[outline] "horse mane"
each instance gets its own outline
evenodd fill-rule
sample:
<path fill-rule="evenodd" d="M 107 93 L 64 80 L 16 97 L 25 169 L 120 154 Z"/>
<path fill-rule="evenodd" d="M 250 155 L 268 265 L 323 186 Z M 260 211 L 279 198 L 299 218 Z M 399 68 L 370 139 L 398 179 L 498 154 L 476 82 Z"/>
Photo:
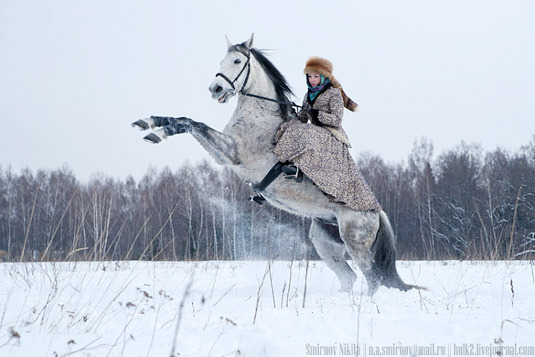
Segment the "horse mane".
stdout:
<path fill-rule="evenodd" d="M 246 47 L 245 42 L 243 43 L 231 46 L 228 50 L 229 52 L 233 51 L 237 51 L 247 56 L 249 51 L 250 51 L 260 64 L 273 84 L 275 89 L 277 100 L 287 102 L 291 102 L 289 97 L 294 95 L 286 79 L 266 56 L 265 51 L 254 48 L 249 49 Z M 290 106 L 285 104 L 279 104 L 279 111 L 284 121 L 289 120 L 289 114 Z"/>

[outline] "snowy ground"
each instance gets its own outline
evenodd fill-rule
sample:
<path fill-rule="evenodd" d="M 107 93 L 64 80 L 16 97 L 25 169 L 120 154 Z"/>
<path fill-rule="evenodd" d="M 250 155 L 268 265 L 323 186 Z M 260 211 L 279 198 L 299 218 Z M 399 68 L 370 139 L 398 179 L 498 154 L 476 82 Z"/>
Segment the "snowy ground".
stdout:
<path fill-rule="evenodd" d="M 306 262 L 275 262 L 258 261 L 254 262 L 155 262 L 57 263 L 0 263 L 0 356 L 170 356 L 177 326 L 175 356 L 314 356 L 438 355 L 451 356 L 474 355 L 487 356 L 502 349 L 503 355 L 535 355 L 535 282 L 533 262 L 398 262 L 398 268 L 405 281 L 426 286 L 428 291 L 401 292 L 381 287 L 372 298 L 365 296 L 366 286 L 360 275 L 352 295 L 341 293 L 334 274 L 321 262 L 310 262 L 307 272 Z"/>

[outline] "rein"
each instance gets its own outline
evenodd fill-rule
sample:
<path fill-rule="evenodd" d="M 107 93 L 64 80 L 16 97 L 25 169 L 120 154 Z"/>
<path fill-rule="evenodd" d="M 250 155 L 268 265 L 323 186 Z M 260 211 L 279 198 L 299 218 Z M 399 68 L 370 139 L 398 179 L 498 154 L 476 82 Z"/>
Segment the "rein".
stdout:
<path fill-rule="evenodd" d="M 291 106 L 291 107 L 302 108 L 302 106 L 295 104 L 297 103 L 286 101 L 282 101 L 262 96 L 246 92 L 245 88 L 249 78 L 250 72 L 250 51 L 246 53 L 247 60 L 245 64 L 234 80 L 231 81 L 225 74 L 219 72 L 215 75 L 216 77 L 220 76 L 230 84 L 233 90 L 236 89 L 234 84 L 238 79 L 244 71 L 247 66 L 247 72 L 246 77 L 242 86 L 242 87 L 238 93 L 243 95 L 273 102 L 280 104 Z"/>
<path fill-rule="evenodd" d="M 241 90 L 240 93 L 241 94 L 247 96 L 256 98 L 273 102 L 280 104 L 288 105 L 294 107 L 298 108 L 302 108 L 302 106 L 295 104 L 297 103 L 285 101 L 281 101 L 266 97 L 253 94 L 245 92 L 246 91 Z"/>

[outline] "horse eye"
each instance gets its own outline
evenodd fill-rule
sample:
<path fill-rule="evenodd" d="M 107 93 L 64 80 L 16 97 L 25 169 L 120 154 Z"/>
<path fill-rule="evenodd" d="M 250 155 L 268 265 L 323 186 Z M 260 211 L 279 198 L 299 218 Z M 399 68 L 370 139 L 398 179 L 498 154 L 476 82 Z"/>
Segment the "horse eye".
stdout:
<path fill-rule="evenodd" d="M 234 63 L 234 64 L 238 64 L 241 63 L 241 58 L 240 60 L 239 58 L 235 60 Z"/>

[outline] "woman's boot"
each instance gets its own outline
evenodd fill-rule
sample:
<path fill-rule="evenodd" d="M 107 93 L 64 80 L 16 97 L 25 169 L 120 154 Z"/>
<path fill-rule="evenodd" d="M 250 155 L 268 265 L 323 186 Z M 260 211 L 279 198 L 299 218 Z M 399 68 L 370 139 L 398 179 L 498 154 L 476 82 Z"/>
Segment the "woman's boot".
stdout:
<path fill-rule="evenodd" d="M 266 189 L 280 174 L 284 172 L 284 178 L 288 179 L 292 179 L 298 182 L 302 182 L 303 178 L 303 174 L 301 170 L 299 170 L 297 166 L 289 162 L 282 163 L 278 161 L 270 170 L 264 178 L 259 184 L 252 186 L 254 190 L 258 193 L 256 196 L 250 196 L 249 200 L 254 202 L 260 205 L 262 205 L 265 199 L 260 193 Z"/>
<path fill-rule="evenodd" d="M 284 164 L 278 161 L 270 170 L 264 178 L 260 183 L 252 186 L 255 191 L 257 192 L 257 196 L 249 196 L 249 200 L 254 202 L 260 205 L 262 205 L 265 199 L 260 193 L 263 191 L 282 173 Z"/>

